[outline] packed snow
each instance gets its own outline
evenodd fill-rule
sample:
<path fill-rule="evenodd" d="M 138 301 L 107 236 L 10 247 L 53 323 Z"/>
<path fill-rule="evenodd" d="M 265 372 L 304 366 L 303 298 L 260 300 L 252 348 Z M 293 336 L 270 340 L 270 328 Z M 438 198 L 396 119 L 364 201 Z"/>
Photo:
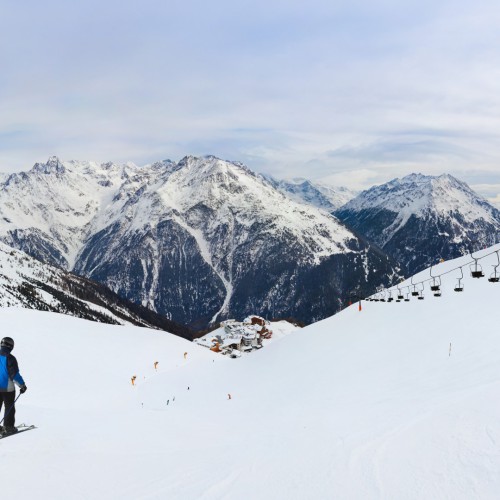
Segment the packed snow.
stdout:
<path fill-rule="evenodd" d="M 169 334 L 128 326 L 108 326 L 54 314 L 10 308 L 0 310 L 3 332 L 16 340 L 15 354 L 29 388 L 17 404 L 17 423 L 37 424 L 37 429 L 1 440 L 3 496 L 21 499 L 255 499 L 497 499 L 500 488 L 500 334 L 500 284 L 486 281 L 498 259 L 495 253 L 479 261 L 487 277 L 473 280 L 464 266 L 464 292 L 455 293 L 456 271 L 442 276 L 442 296 L 397 303 L 363 302 L 360 312 L 357 303 L 335 316 L 296 331 L 237 362 Z M 433 275 L 468 264 L 470 256 L 433 267 Z"/>

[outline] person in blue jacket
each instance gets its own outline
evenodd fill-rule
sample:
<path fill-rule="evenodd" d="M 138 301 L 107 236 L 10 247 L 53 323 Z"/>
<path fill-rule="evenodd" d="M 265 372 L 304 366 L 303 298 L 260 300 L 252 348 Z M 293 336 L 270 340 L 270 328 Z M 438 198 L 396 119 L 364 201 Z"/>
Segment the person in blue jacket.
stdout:
<path fill-rule="evenodd" d="M 0 411 L 1 413 L 2 403 L 5 407 L 4 425 L 0 427 L 1 434 L 10 434 L 18 432 L 15 426 L 15 408 L 14 404 L 15 398 L 15 384 L 20 388 L 20 394 L 24 393 L 27 389 L 26 385 L 20 373 L 17 360 L 11 353 L 14 347 L 14 340 L 9 337 L 4 337 L 0 343 Z"/>

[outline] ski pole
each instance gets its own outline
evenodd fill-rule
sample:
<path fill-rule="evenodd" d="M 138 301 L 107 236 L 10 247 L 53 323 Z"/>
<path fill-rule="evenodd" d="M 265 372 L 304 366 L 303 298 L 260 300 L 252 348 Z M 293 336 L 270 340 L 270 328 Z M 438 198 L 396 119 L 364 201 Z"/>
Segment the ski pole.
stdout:
<path fill-rule="evenodd" d="M 12 409 L 13 409 L 15 404 L 21 395 L 23 393 L 19 393 L 19 394 L 16 398 L 12 404 L 9 408 L 8 411 L 6 407 L 5 412 L 3 419 L 0 422 L 0 426 L 4 421 L 5 419 L 9 414 Z"/>

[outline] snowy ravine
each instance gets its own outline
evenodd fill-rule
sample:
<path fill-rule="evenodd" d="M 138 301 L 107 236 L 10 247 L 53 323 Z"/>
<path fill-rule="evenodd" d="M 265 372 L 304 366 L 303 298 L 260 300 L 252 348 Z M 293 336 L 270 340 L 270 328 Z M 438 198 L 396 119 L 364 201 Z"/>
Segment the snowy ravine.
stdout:
<path fill-rule="evenodd" d="M 39 428 L 1 441 L 3 496 L 21 499 L 48 498 L 213 500 L 366 499 L 496 499 L 500 490 L 500 400 L 500 334 L 500 285 L 472 279 L 464 268 L 464 291 L 455 294 L 456 272 L 442 277 L 443 297 L 397 303 L 363 302 L 361 312 L 356 304 L 337 315 L 297 331 L 248 356 L 234 361 L 170 335 L 129 326 L 108 326 L 53 314 L 11 308 L 0 310 L 1 328 L 16 340 L 15 351 L 29 389 L 18 402 L 17 421 L 36 424 Z M 457 262 L 446 262 L 432 268 L 435 275 L 457 266 Z M 480 262 L 488 276 L 497 260 L 494 255 Z M 137 375 L 135 388 L 129 379 Z"/>

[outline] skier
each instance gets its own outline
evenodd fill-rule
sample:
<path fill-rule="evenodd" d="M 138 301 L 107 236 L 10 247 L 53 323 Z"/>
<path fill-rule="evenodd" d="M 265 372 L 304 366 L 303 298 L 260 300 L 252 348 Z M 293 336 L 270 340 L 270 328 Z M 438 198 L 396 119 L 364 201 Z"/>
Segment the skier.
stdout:
<path fill-rule="evenodd" d="M 157 370 L 158 362 L 159 361 L 155 361 L 154 364 L 154 369 Z"/>
<path fill-rule="evenodd" d="M 14 340 L 9 337 L 4 337 L 0 343 L 0 412 L 3 403 L 5 405 L 4 422 L 4 427 L 0 426 L 0 432 L 5 435 L 13 434 L 19 431 L 15 426 L 15 408 L 14 403 L 15 399 L 15 384 L 20 388 L 20 393 L 23 394 L 27 389 L 26 385 L 19 371 L 17 360 L 11 353 L 14 347 Z"/>

